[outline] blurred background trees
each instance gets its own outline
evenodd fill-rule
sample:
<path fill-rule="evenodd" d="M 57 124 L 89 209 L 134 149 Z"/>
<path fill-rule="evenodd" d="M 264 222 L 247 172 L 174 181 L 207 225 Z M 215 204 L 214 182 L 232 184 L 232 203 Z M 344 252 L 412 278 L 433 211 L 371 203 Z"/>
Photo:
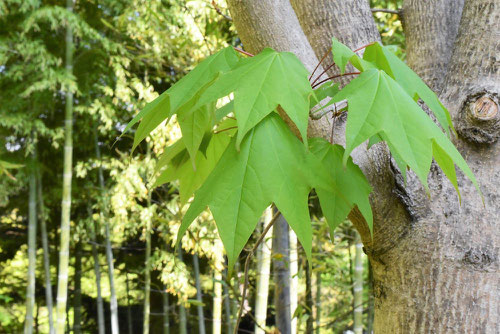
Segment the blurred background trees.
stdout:
<path fill-rule="evenodd" d="M 232 277 L 228 277 L 221 244 L 209 213 L 203 214 L 182 239 L 180 252 L 175 253 L 173 246 L 183 212 L 177 184 L 173 182 L 154 189 L 147 187 L 155 168 L 153 159 L 181 135 L 176 125 L 161 126 L 131 156 L 132 134 L 119 135 L 127 123 L 142 107 L 192 69 L 200 60 L 226 45 L 241 46 L 223 1 L 137 0 L 70 1 L 73 11 L 68 11 L 66 1 L 0 0 L 0 333 L 32 332 L 49 333 L 61 318 L 66 332 L 83 333 L 211 333 L 230 332 L 235 323 L 243 281 L 238 264 Z M 314 263 L 310 272 L 300 245 L 291 233 L 288 246 L 289 260 L 285 265 L 291 274 L 291 319 L 297 333 L 313 328 L 316 333 L 370 332 L 373 315 L 369 264 L 357 244 L 357 234 L 346 221 L 334 236 L 315 222 Z M 271 332 L 277 312 L 274 301 L 275 279 L 271 263 L 278 259 L 270 236 L 253 260 L 241 332 Z M 57 288 L 60 284 L 61 216 L 64 204 L 69 210 L 69 236 L 68 267 L 68 298 L 56 315 Z M 398 13 L 374 11 L 383 42 L 391 45 L 400 57 L 404 58 L 404 38 Z M 398 10 L 401 1 L 372 1 L 372 7 Z M 63 178 L 72 169 L 70 203 L 64 196 Z M 313 199 L 311 205 L 314 221 L 322 220 Z M 73 158 L 65 168 L 64 156 L 70 153 Z M 70 135 L 73 143 L 65 148 L 65 135 Z"/>

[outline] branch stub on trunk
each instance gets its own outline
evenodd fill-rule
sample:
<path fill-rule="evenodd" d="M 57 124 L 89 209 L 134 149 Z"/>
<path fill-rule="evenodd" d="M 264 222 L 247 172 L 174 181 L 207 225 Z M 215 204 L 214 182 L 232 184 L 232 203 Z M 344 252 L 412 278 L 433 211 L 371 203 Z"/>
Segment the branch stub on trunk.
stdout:
<path fill-rule="evenodd" d="M 462 111 L 457 129 L 464 138 L 470 141 L 477 143 L 490 144 L 496 142 L 500 136 L 500 126 L 499 101 L 497 94 L 488 92 L 481 92 L 472 95 L 466 100 L 463 106 Z"/>

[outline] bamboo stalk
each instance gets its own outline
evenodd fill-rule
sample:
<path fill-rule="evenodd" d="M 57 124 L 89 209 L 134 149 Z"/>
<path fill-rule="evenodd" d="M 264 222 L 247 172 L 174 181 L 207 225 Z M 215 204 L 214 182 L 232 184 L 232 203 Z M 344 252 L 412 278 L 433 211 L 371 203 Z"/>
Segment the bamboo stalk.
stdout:
<path fill-rule="evenodd" d="M 105 240 L 106 256 L 108 267 L 108 275 L 110 287 L 110 302 L 111 324 L 112 334 L 119 334 L 118 311 L 118 306 L 114 282 L 114 264 L 111 241 L 110 238 L 110 226 L 108 217 L 102 213 L 108 211 L 108 205 L 107 196 L 105 192 L 105 188 L 104 177 L 102 167 L 98 167 L 98 171 L 99 185 L 102 196 L 104 200 L 104 207 L 100 213 L 100 217 L 101 221 L 104 221 L 105 229 Z M 94 126 L 94 136 L 96 157 L 100 161 L 102 160 L 98 140 L 97 130 Z"/>
<path fill-rule="evenodd" d="M 73 313 L 73 334 L 80 334 L 81 332 L 81 285 L 82 263 L 82 248 L 81 241 L 78 241 L 75 251 L 75 260 L 74 271 L 75 269 L 74 278 L 74 300 L 73 298 L 74 303 L 73 308 L 74 308 Z"/>
<path fill-rule="evenodd" d="M 199 334 L 205 334 L 206 332 L 205 328 L 205 324 L 203 308 L 202 294 L 200 277 L 199 260 L 197 254 L 193 254 L 193 261 L 195 277 L 195 281 L 197 292 L 197 299 L 198 303 L 197 307 L 198 319 L 198 324 Z"/>
<path fill-rule="evenodd" d="M 270 274 L 272 241 L 272 226 L 268 233 L 271 235 L 265 239 L 259 246 L 257 252 L 257 283 L 256 290 L 255 313 L 256 324 L 254 331 L 255 334 L 265 334 L 263 328 L 266 326 L 268 298 Z M 265 213 L 264 222 L 264 226 L 268 225 L 272 218 L 272 211 L 269 207 Z"/>
<path fill-rule="evenodd" d="M 291 334 L 297 334 L 297 318 L 293 317 L 298 304 L 298 259 L 297 240 L 297 236 L 291 228 L 289 233 L 290 245 L 290 274 L 291 278 L 290 293 L 290 308 L 292 320 L 291 327 Z"/>
<path fill-rule="evenodd" d="M 63 180 L 62 191 L 61 229 L 60 234 L 59 264 L 58 277 L 57 310 L 56 333 L 61 334 L 65 333 L 68 282 L 69 253 L 70 233 L 71 188 L 72 178 L 73 139 L 73 93 L 67 90 L 65 105 L 65 132 L 64 155 Z M 66 62 L 65 67 L 68 75 L 72 75 L 73 71 L 73 33 L 71 25 L 68 23 L 66 29 L 66 34 L 65 38 L 66 42 L 65 58 Z M 68 12 L 73 12 L 73 0 L 66 0 L 66 7 Z"/>
<path fill-rule="evenodd" d="M 29 200 L 28 237 L 28 273 L 27 282 L 26 305 L 26 311 L 24 327 L 24 333 L 29 334 L 33 333 L 34 314 L 33 316 L 35 300 L 35 281 L 36 259 L 36 241 L 37 219 L 36 190 L 36 175 L 34 170 L 31 170 L 29 178 Z"/>
<path fill-rule="evenodd" d="M 97 243 L 95 223 L 91 219 L 89 229 L 92 242 L 92 253 L 94 264 L 94 271 L 96 284 L 97 294 L 97 310 L 98 334 L 105 334 L 104 315 L 104 311 L 102 295 L 101 290 L 101 273 L 98 252 L 96 244 Z M 88 210 L 89 212 L 89 216 L 91 216 L 91 210 L 89 206 Z"/>
<path fill-rule="evenodd" d="M 355 248 L 354 271 L 354 334 L 362 334 L 363 332 L 363 272 L 362 245 L 359 233 L 356 230 L 355 243 Z"/>
<path fill-rule="evenodd" d="M 37 171 L 37 185 L 38 205 L 41 233 L 43 252 L 44 271 L 45 277 L 45 284 L 46 304 L 48 312 L 49 334 L 54 334 L 55 330 L 53 320 L 53 304 L 52 287 L 50 269 L 50 258 L 49 247 L 45 215 L 43 211 L 44 209 L 43 193 L 42 184 L 42 178 L 39 168 Z"/>
<path fill-rule="evenodd" d="M 223 263 L 224 259 L 222 255 L 223 251 L 222 243 L 219 238 L 216 241 L 216 257 L 214 267 L 214 289 L 213 306 L 212 310 L 213 314 L 212 331 L 213 334 L 220 334 L 222 330 L 222 277 Z"/>

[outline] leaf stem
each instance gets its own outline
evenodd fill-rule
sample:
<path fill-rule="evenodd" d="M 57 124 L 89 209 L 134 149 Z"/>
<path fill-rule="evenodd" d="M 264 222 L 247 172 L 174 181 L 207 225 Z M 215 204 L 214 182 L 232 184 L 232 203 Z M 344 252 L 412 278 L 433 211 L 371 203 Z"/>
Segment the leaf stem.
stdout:
<path fill-rule="evenodd" d="M 238 52 L 241 53 L 250 57 L 253 57 L 254 55 L 248 52 L 236 47 L 233 48 Z"/>
<path fill-rule="evenodd" d="M 326 68 L 325 68 L 321 74 L 317 76 L 317 78 L 313 81 L 311 85 L 314 85 L 318 80 L 319 79 L 320 79 L 323 74 L 324 74 L 329 70 L 336 64 L 334 63 L 333 63 L 330 65 Z"/>
<path fill-rule="evenodd" d="M 320 81 L 313 85 L 312 86 L 313 89 L 320 85 L 321 84 L 330 80 L 340 77 L 351 75 L 358 75 L 361 73 L 359 72 L 348 72 L 350 73 L 346 73 L 333 76 Z"/>
<path fill-rule="evenodd" d="M 327 56 L 331 49 L 330 47 L 329 49 L 327 49 L 325 53 L 314 69 L 309 78 L 309 80 L 310 82 L 314 74 L 324 60 Z M 323 71 L 320 75 L 315 81 L 324 73 Z"/>
<path fill-rule="evenodd" d="M 281 213 L 279 211 L 274 214 L 271 220 L 265 228 L 263 232 L 259 238 L 250 251 L 246 258 L 244 270 L 244 284 L 242 293 L 242 297 L 240 303 L 237 319 L 233 334 L 237 334 L 240 322 L 242 317 L 246 296 L 246 292 L 248 284 L 248 273 L 250 261 L 258 247 L 264 239 L 267 233 L 274 224 Z"/>
<path fill-rule="evenodd" d="M 220 130 L 216 131 L 214 131 L 214 134 L 216 134 L 226 131 L 237 128 L 237 126 L 233 126 L 231 127 Z"/>
<path fill-rule="evenodd" d="M 376 42 L 373 42 L 369 43 L 355 50 L 352 51 L 355 53 L 375 43 Z"/>

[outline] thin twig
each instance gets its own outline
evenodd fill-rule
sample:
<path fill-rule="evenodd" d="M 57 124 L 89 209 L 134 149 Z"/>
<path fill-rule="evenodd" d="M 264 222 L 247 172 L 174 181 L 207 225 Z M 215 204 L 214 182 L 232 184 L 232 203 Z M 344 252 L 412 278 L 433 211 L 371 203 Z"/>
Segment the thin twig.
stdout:
<path fill-rule="evenodd" d="M 254 55 L 248 52 L 238 48 L 234 47 L 234 48 L 236 51 L 248 56 L 253 57 Z"/>
<path fill-rule="evenodd" d="M 244 284 L 242 294 L 242 298 L 240 304 L 240 306 L 236 323 L 234 330 L 234 334 L 237 334 L 239 326 L 242 316 L 244 307 L 244 303 L 246 298 L 246 292 L 248 284 L 248 273 L 250 261 L 258 247 L 264 239 L 267 233 L 274 224 L 280 214 L 279 210 L 274 215 L 271 220 L 265 228 L 263 232 L 248 254 L 245 262 L 244 273 Z"/>
<path fill-rule="evenodd" d="M 229 21 L 232 21 L 232 18 L 229 16 L 223 13 L 221 9 L 218 6 L 215 1 L 216 0 L 212 0 L 211 4 L 212 4 L 214 10 L 220 15 L 224 18 Z"/>
<path fill-rule="evenodd" d="M 401 10 L 396 10 L 381 8 L 371 8 L 371 12 L 373 13 L 377 13 L 378 12 L 394 14 L 399 15 L 401 14 Z"/>
<path fill-rule="evenodd" d="M 327 56 L 331 49 L 332 48 L 329 48 L 322 57 L 321 59 L 316 66 L 311 74 L 309 78 L 309 81 L 311 81 L 311 79 L 316 71 Z"/>
<path fill-rule="evenodd" d="M 312 88 L 315 88 L 323 83 L 336 78 L 351 75 L 358 75 L 361 73 L 359 72 L 348 72 L 350 73 L 346 73 L 333 76 L 320 81 L 312 86 Z"/>

